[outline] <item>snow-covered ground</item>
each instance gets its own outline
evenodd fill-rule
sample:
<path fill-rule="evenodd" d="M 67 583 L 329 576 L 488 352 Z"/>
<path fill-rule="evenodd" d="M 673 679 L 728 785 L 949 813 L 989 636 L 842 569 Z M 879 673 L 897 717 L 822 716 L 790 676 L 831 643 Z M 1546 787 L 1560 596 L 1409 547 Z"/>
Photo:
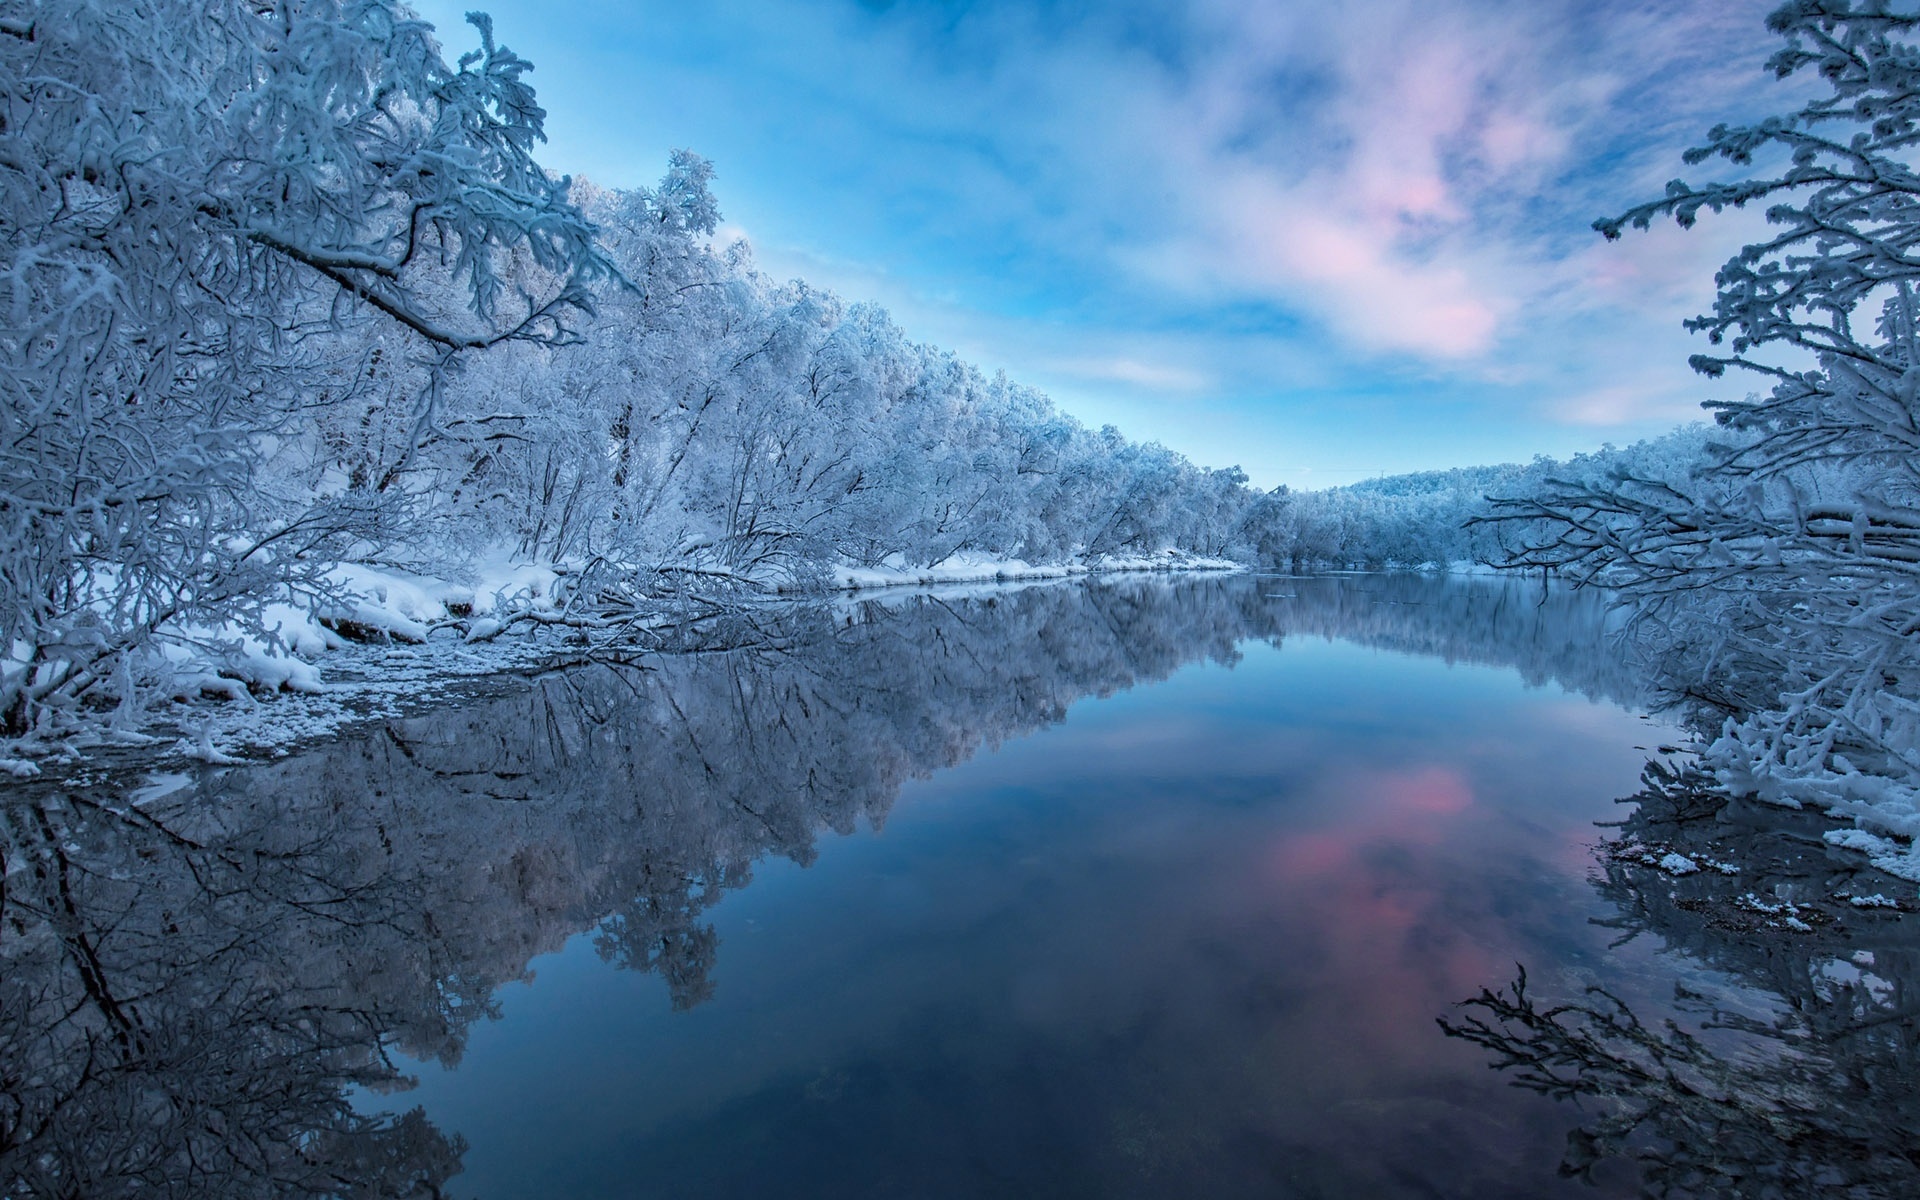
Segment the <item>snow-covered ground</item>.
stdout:
<path fill-rule="evenodd" d="M 903 586 L 1067 578 L 1092 574 L 1152 571 L 1244 571 L 1244 565 L 1228 559 L 1201 556 L 1170 549 L 1156 555 L 1112 556 L 1060 564 L 1033 564 L 1018 559 L 966 554 L 957 554 L 933 566 L 916 566 L 894 561 L 877 566 L 836 565 L 829 574 L 835 587 L 846 592 Z"/>

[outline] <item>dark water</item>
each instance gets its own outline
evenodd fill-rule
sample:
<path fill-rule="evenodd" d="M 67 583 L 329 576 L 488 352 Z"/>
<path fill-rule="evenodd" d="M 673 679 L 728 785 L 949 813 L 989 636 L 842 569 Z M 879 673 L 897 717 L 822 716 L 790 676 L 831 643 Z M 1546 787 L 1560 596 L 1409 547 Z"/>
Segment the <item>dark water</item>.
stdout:
<path fill-rule="evenodd" d="M 1905 979 L 1920 977 L 1893 917 L 1830 920 L 1798 942 L 1735 899 L 1758 886 L 1768 898 L 1832 868 L 1802 861 L 1787 882 L 1709 872 L 1681 878 L 1594 852 L 1672 733 L 1634 711 L 1644 702 L 1589 597 L 1485 581 L 1350 577 L 1122 581 L 775 611 L 713 628 L 685 653 L 554 673 L 503 698 L 409 721 L 267 767 L 9 796 L 4 981 L 0 981 L 0 1195 L 445 1195 L 482 1197 L 1538 1196 L 1716 1192 L 1733 1154 L 1746 1195 L 1853 1178 L 1746 1160 L 1778 1156 L 1782 1124 L 1727 1097 L 1820 1090 L 1775 1066 L 1812 1060 L 1780 1014 L 1833 1011 L 1821 1046 L 1876 1021 L 1812 1073 L 1836 1090 L 1813 1096 L 1822 1113 L 1864 1104 L 1850 1080 L 1910 1097 L 1912 1025 Z M 1577 1001 L 1597 984 L 1656 1029 L 1671 1012 L 1712 1030 L 1676 1069 L 1716 1081 L 1707 1108 L 1671 1104 L 1655 1063 L 1667 1043 L 1606 1030 L 1571 1049 L 1523 1009 L 1477 1040 L 1442 1033 L 1524 963 L 1534 994 Z M 1596 1108 L 1513 1088 L 1491 1060 L 1559 1055 L 1555 1078 L 1592 1081 Z M 1905 1119 L 1813 1151 L 1879 1156 Z M 1676 828 L 1629 828 L 1643 842 L 1689 848 Z"/>

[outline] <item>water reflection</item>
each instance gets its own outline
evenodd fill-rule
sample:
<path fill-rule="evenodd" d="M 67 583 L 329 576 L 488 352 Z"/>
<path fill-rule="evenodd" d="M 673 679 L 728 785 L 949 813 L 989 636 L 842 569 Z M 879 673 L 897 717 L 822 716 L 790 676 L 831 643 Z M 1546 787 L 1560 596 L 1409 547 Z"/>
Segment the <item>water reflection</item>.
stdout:
<path fill-rule="evenodd" d="M 1517 1086 L 1562 1099 L 1593 1101 L 1599 1114 L 1570 1133 L 1561 1171 L 1582 1178 L 1614 1159 L 1638 1163 L 1647 1195 L 1893 1198 L 1920 1194 L 1920 932 L 1900 914 L 1913 911 L 1912 888 L 1828 847 L 1819 835 L 1832 824 L 1817 815 L 1717 797 L 1692 767 L 1651 761 L 1595 883 L 1619 914 L 1607 922 L 1627 940 L 1649 935 L 1743 986 L 1678 990 L 1681 1018 L 1650 1027 L 1628 1004 L 1599 986 L 1544 1004 L 1528 993 L 1525 972 L 1507 988 L 1485 989 L 1442 1025 L 1448 1035 L 1481 1045 Z"/>
<path fill-rule="evenodd" d="M 313 814 L 271 802 L 212 805 L 174 804 L 93 785 L 10 799 L 4 810 L 7 858 L 0 994 L 0 1192 L 8 1196 L 231 1195 L 407 1196 L 432 1194 L 457 1168 L 463 1147 L 415 1113 L 371 1118 L 348 1107 L 345 1088 L 395 1080 L 384 1049 L 393 1037 L 446 1045 L 486 1005 L 490 980 L 446 966 L 419 905 L 430 886 L 419 866 L 366 841 L 364 828 L 332 829 Z"/>
<path fill-rule="evenodd" d="M 0 922 L 0 1195 L 438 1196 L 467 1149 L 418 1111 L 371 1116 L 347 1102 L 353 1089 L 404 1085 L 400 1058 L 459 1063 L 476 1022 L 495 1013 L 499 988 L 585 928 L 603 959 L 662 978 L 677 1009 L 711 998 L 719 940 L 709 911 L 769 857 L 809 863 L 819 832 L 882 826 L 902 785 L 1062 719 L 1073 702 L 1161 679 L 1194 660 L 1234 663 L 1248 644 L 1319 635 L 1468 662 L 1497 663 L 1597 698 L 1630 699 L 1633 685 L 1607 651 L 1597 600 L 1469 581 L 1365 577 L 1340 580 L 1143 580 L 763 611 L 694 630 L 681 652 L 551 674 L 499 699 L 408 721 L 274 765 L 142 778 L 137 786 L 85 778 L 10 788 L 3 807 L 6 865 Z M 1126 1053 L 1133 1106 L 1097 1115 L 1088 1137 L 1140 1170 L 1144 1195 L 1211 1169 L 1225 1191 L 1270 1183 L 1269 1146 L 1222 1151 L 1220 1106 L 1273 1104 L 1272 1064 L 1224 1044 L 1193 1042 L 1215 1078 Z M 1325 922 L 1352 926 L 1334 945 L 1353 969 L 1380 928 L 1445 935 L 1394 911 L 1395 896 L 1339 891 L 1378 874 L 1376 831 L 1454 814 L 1472 799 L 1463 777 L 1378 769 L 1381 808 L 1308 837 L 1277 839 L 1268 869 L 1326 883 Z M 793 1099 L 804 1108 L 865 1091 L 858 1061 L 810 1074 Z M 1297 1147 L 1284 1173 L 1306 1195 L 1352 1165 L 1317 1163 Z M 1044 1093 L 1054 1047 L 1032 1043 L 1016 1075 Z M 1408 1023 L 1418 1003 L 1382 995 L 1368 1020 Z M 1278 992 L 1241 1001 L 1251 1014 L 1290 1002 Z M 1048 1008 L 1044 979 L 1020 1003 Z M 734 1108 L 726 1120 L 751 1122 L 767 1114 Z M 1410 879 L 1437 867 L 1399 864 Z"/>

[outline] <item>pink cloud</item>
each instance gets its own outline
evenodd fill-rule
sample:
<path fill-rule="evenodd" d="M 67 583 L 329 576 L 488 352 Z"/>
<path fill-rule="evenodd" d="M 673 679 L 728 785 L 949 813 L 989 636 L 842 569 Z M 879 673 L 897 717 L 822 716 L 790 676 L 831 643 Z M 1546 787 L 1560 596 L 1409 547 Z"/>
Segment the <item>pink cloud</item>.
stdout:
<path fill-rule="evenodd" d="M 1193 0 L 1188 16 L 1211 37 L 1207 72 L 1129 89 L 1117 122 L 1128 134 L 1129 185 L 1167 193 L 1172 221 L 1152 242 L 1119 256 L 1127 267 L 1196 294 L 1227 292 L 1268 300 L 1312 316 L 1351 346 L 1466 366 L 1512 383 L 1521 339 L 1592 341 L 1596 314 L 1617 326 L 1662 315 L 1683 292 L 1697 298 L 1706 290 L 1724 238 L 1698 239 L 1677 255 L 1664 235 L 1654 245 L 1603 258 L 1570 182 L 1628 109 L 1645 105 L 1657 63 L 1684 63 L 1743 28 L 1757 43 L 1759 15 L 1707 4 L 1649 5 L 1610 13 L 1576 44 L 1569 41 L 1566 10 L 1551 6 L 1388 0 L 1314 8 Z M 1311 95 L 1284 105 L 1271 98 L 1275 79 L 1315 79 Z M 1718 63 L 1687 72 L 1721 87 L 1736 64 Z M 1595 403 L 1582 420 L 1604 424 L 1605 405 Z M 1526 371 L 1551 374 L 1555 365 L 1536 361 Z M 1541 211 L 1554 211 L 1552 234 L 1540 224 Z M 1658 293 L 1656 313 L 1648 314 L 1649 288 Z M 1578 221 L 1557 211 L 1571 202 Z"/>
<path fill-rule="evenodd" d="M 1409 1033 L 1424 1026 L 1422 1010 L 1436 993 L 1465 992 L 1504 966 L 1501 953 L 1470 938 L 1421 937 L 1421 931 L 1450 927 L 1449 904 L 1454 902 L 1445 874 L 1427 870 L 1410 874 L 1396 867 L 1395 847 L 1418 846 L 1420 861 L 1443 859 L 1478 841 L 1491 814 L 1477 812 L 1470 784 L 1457 768 L 1435 764 L 1401 771 L 1356 772 L 1325 781 L 1324 789 L 1338 813 L 1325 828 L 1283 830 L 1263 852 L 1264 879 L 1254 885 L 1270 897 L 1274 911 L 1286 913 L 1313 931 L 1316 951 L 1335 962 L 1334 975 L 1364 974 L 1375 982 L 1362 997 L 1342 995 L 1342 1020 L 1362 1044 L 1404 1043 L 1401 1053 L 1431 1052 Z"/>
<path fill-rule="evenodd" d="M 1161 110 L 1148 117 L 1142 153 L 1161 156 L 1158 174 L 1175 183 L 1181 227 L 1136 259 L 1170 282 L 1196 290 L 1228 289 L 1276 300 L 1317 315 L 1339 335 L 1360 346 L 1446 360 L 1472 359 L 1492 352 L 1531 291 L 1526 265 L 1483 227 L 1486 196 L 1528 185 L 1567 154 L 1569 117 L 1553 83 L 1514 67 L 1532 60 L 1523 49 L 1540 33 L 1506 14 L 1492 21 L 1463 8 L 1389 3 L 1276 17 L 1263 8 L 1199 6 L 1228 49 L 1217 69 L 1189 88 L 1167 88 L 1134 105 Z M 1297 112 L 1274 113 L 1264 95 L 1271 78 L 1310 69 L 1331 75 L 1322 102 Z"/>
<path fill-rule="evenodd" d="M 1243 212 L 1247 240 L 1261 251 L 1246 262 L 1265 281 L 1286 280 L 1310 286 L 1321 309 L 1348 337 L 1363 345 L 1418 352 L 1446 359 L 1484 353 L 1495 339 L 1507 301 L 1477 281 L 1466 267 L 1450 262 L 1418 262 L 1398 252 L 1394 240 L 1379 230 L 1319 214 L 1291 211 L 1278 205 L 1265 212 Z"/>

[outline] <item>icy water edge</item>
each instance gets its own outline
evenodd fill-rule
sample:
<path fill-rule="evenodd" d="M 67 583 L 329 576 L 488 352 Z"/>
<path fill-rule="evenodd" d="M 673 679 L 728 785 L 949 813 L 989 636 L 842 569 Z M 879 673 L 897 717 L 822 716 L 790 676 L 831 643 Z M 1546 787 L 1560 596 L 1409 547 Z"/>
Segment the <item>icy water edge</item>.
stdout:
<path fill-rule="evenodd" d="M 1512 1196 L 1668 1193 L 1898 1195 L 1914 1128 L 1913 940 L 1896 910 L 1848 904 L 1849 870 L 1772 813 L 1692 819 L 1631 672 L 1607 641 L 1598 598 L 1492 581 L 1405 576 L 1108 581 L 783 609 L 730 629 L 697 652 L 578 668 L 448 712 L 400 721 L 274 765 L 8 794 L 0 1020 L 0 1194 L 603 1196 Z M 1510 1001 L 1520 967 L 1534 998 L 1584 1007 L 1556 1024 Z M 1531 1070 L 1550 1094 L 1509 1086 Z"/>

